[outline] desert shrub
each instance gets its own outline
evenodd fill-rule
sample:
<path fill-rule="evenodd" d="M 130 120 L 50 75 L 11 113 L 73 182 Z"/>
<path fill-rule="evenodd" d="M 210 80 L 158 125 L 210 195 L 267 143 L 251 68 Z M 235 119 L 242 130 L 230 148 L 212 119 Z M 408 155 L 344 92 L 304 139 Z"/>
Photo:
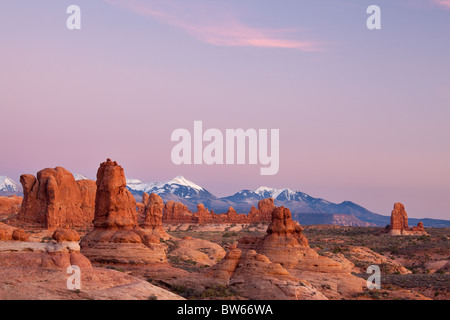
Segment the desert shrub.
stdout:
<path fill-rule="evenodd" d="M 120 272 L 124 272 L 126 271 L 122 268 L 113 266 L 106 266 L 107 269 L 115 270 Z"/>
<path fill-rule="evenodd" d="M 332 251 L 334 254 L 341 253 L 343 252 L 343 249 L 341 247 L 337 246 L 335 246 Z"/>
<path fill-rule="evenodd" d="M 195 265 L 197 264 L 197 262 L 190 259 L 186 260 L 185 259 L 185 263 Z"/>
<path fill-rule="evenodd" d="M 175 264 L 179 264 L 181 261 L 179 256 L 175 256 L 171 255 L 172 256 L 168 256 L 170 262 L 171 262 Z"/>
<path fill-rule="evenodd" d="M 173 284 L 175 285 L 171 285 L 170 290 L 174 293 L 179 295 L 187 299 L 194 299 L 198 297 L 198 294 L 194 289 L 186 287 L 186 286 L 179 285 Z"/>
<path fill-rule="evenodd" d="M 217 286 L 213 286 L 206 289 L 201 295 L 202 298 L 229 297 L 236 295 L 236 294 L 232 289 L 227 286 L 221 285 Z"/>
<path fill-rule="evenodd" d="M 162 243 L 166 244 L 168 247 L 167 251 L 170 252 L 178 248 L 179 248 L 179 246 L 178 242 L 177 242 L 173 240 L 169 239 L 170 240 L 166 240 L 164 241 L 163 239 Z"/>
<path fill-rule="evenodd" d="M 224 232 L 222 236 L 224 238 L 232 237 L 236 237 L 238 235 L 237 232 Z"/>

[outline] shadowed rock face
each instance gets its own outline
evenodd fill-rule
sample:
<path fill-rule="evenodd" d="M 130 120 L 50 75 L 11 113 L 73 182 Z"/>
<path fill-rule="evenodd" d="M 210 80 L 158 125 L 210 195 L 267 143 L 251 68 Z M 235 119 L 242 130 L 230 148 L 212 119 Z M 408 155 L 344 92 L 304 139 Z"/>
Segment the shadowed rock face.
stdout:
<path fill-rule="evenodd" d="M 27 222 L 34 223 L 45 228 L 74 227 L 83 227 L 91 225 L 94 215 L 94 205 L 96 188 L 94 180 L 84 180 L 76 181 L 71 173 L 64 168 L 58 167 L 54 169 L 45 169 L 39 172 L 36 177 L 27 174 L 21 176 L 20 181 L 23 187 L 24 197 L 18 219 Z"/>
<path fill-rule="evenodd" d="M 153 232 L 154 228 L 158 229 L 160 221 L 158 214 L 153 214 L 158 210 L 159 206 L 147 199 L 147 205 L 145 209 L 147 213 L 146 220 L 149 230 L 139 228 L 137 224 L 136 200 L 126 188 L 126 181 L 123 168 L 109 159 L 101 164 L 97 174 L 97 189 L 95 205 L 94 230 L 84 236 L 80 244 L 82 253 L 86 255 L 91 261 L 122 263 L 145 263 L 166 262 L 164 247 L 160 242 L 160 236 Z"/>

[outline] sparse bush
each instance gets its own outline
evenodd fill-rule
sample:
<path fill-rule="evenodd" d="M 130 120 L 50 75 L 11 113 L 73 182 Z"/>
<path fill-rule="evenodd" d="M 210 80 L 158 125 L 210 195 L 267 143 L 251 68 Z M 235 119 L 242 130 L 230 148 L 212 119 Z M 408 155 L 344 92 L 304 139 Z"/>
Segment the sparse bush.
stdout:
<path fill-rule="evenodd" d="M 220 286 L 215 286 L 207 288 L 201 295 L 202 298 L 229 297 L 236 295 L 236 293 L 231 289 L 227 286 L 219 285 Z"/>
<path fill-rule="evenodd" d="M 236 237 L 238 235 L 237 232 L 224 232 L 222 236 L 224 238 L 232 237 Z"/>

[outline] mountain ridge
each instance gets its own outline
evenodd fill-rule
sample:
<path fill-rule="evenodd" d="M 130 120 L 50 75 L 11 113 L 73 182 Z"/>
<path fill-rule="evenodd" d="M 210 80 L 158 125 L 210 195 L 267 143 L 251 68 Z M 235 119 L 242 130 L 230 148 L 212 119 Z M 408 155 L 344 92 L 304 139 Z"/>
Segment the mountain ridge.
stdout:
<path fill-rule="evenodd" d="M 301 217 L 307 218 L 308 224 L 319 224 L 319 222 L 327 222 L 331 224 L 336 224 L 354 226 L 385 226 L 390 224 L 390 216 L 385 216 L 371 211 L 351 201 L 344 201 L 340 203 L 334 203 L 324 199 L 313 197 L 305 193 L 287 188 L 274 188 L 262 186 L 254 190 L 244 189 L 237 192 L 233 195 L 219 198 L 207 190 L 182 176 L 178 176 L 174 179 L 162 182 L 145 183 L 137 179 L 127 179 L 127 188 L 138 200 L 144 192 L 158 194 L 165 201 L 183 202 L 191 211 L 195 212 L 198 204 L 201 203 L 211 210 L 217 213 L 226 213 L 229 207 L 233 207 L 237 212 L 248 213 L 252 206 L 257 207 L 260 200 L 271 197 L 275 199 L 275 205 L 284 206 L 290 209 L 294 218 L 302 223 Z M 439 219 L 426 218 L 422 219 L 410 218 L 411 224 L 421 221 L 428 227 L 450 227 L 450 221 Z"/>

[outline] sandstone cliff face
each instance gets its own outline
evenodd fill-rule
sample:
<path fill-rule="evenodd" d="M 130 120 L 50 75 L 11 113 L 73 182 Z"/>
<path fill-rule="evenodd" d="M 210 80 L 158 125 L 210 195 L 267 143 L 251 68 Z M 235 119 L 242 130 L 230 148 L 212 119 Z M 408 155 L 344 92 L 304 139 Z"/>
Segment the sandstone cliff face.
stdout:
<path fill-rule="evenodd" d="M 406 212 L 405 207 L 402 203 L 395 203 L 393 209 L 391 213 L 391 222 L 389 228 L 389 233 L 392 235 L 425 235 L 427 234 L 425 230 L 422 222 L 419 222 L 417 227 L 409 228 L 408 223 L 408 216 Z"/>
<path fill-rule="evenodd" d="M 39 172 L 35 178 L 33 175 L 22 175 L 20 181 L 23 187 L 24 197 L 18 219 L 25 222 L 33 223 L 45 228 L 76 227 L 85 227 L 91 225 L 94 216 L 95 186 L 95 182 L 90 180 L 84 180 L 76 181 L 71 173 L 64 168 L 58 167 L 54 169 L 45 169 Z"/>
<path fill-rule="evenodd" d="M 5 197 L 1 196 L 0 199 L 0 215 L 9 215 L 17 213 L 20 211 L 21 206 L 23 199 L 24 198 L 20 197 L 13 195 L 14 196 Z"/>
<path fill-rule="evenodd" d="M 145 221 L 152 228 L 148 230 L 138 227 L 135 199 L 126 188 L 126 181 L 123 168 L 109 159 L 101 164 L 97 174 L 97 189 L 95 205 L 94 230 L 84 236 L 80 244 L 82 253 L 88 257 L 91 261 L 140 264 L 162 262 L 166 262 L 165 246 L 160 243 L 159 235 L 155 235 L 153 231 L 161 227 L 161 221 L 157 216 L 152 214 L 158 206 L 150 205 L 146 207 L 147 216 Z"/>

